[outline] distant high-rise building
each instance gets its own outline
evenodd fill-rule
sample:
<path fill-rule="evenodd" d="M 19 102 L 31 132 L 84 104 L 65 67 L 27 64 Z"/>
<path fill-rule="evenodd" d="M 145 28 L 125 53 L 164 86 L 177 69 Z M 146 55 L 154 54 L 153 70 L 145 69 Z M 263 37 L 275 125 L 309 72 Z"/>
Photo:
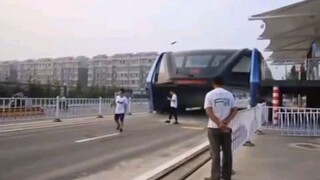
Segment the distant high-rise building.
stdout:
<path fill-rule="evenodd" d="M 136 53 L 116 54 L 112 56 L 102 55 L 97 55 L 90 59 L 90 58 L 83 56 L 74 57 L 46 58 L 36 59 L 38 60 L 31 59 L 23 61 L 10 61 L 0 62 L 0 81 L 7 81 L 23 83 L 28 83 L 30 82 L 42 84 L 47 84 L 62 85 L 72 87 L 79 85 L 83 87 L 87 86 L 92 87 L 121 87 L 136 90 L 144 90 L 146 86 L 146 79 L 152 65 L 158 54 L 157 52 L 144 52 L 140 53 Z"/>
<path fill-rule="evenodd" d="M 17 80 L 17 61 L 0 61 L 0 82 L 16 82 Z"/>
<path fill-rule="evenodd" d="M 116 54 L 112 56 L 103 55 L 99 55 L 92 58 L 89 67 L 89 71 L 88 86 L 103 86 L 110 87 L 110 86 L 117 87 L 122 87 L 135 90 L 140 90 L 145 89 L 146 85 L 146 78 L 152 65 L 158 54 L 157 52 L 150 52 L 146 53 L 139 53 L 133 54 L 129 53 L 123 54 Z"/>
<path fill-rule="evenodd" d="M 112 66 L 110 58 L 109 59 L 107 55 L 96 55 L 98 56 L 94 56 L 89 63 L 88 74 L 88 85 L 89 87 L 96 86 L 102 87 L 103 86 L 112 86 L 113 84 L 112 70 Z"/>
<path fill-rule="evenodd" d="M 76 58 L 70 57 L 63 57 L 54 59 L 46 58 L 35 60 L 29 60 L 23 61 L 18 64 L 18 82 L 23 83 L 27 83 L 31 81 L 36 83 L 43 84 L 47 84 L 64 85 L 76 87 L 78 83 L 86 86 L 87 82 L 88 64 L 89 58 L 82 56 Z"/>

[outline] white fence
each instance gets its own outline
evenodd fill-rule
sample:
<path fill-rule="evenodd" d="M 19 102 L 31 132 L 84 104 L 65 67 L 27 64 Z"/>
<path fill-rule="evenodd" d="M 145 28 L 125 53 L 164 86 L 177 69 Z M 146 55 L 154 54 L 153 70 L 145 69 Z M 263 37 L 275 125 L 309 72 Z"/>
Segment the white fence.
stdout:
<path fill-rule="evenodd" d="M 109 115 L 113 114 L 114 110 L 114 104 L 113 106 L 114 99 L 96 98 L 89 99 L 81 98 L 65 98 L 67 99 L 56 97 L 58 98 L 0 98 L 0 122 L 9 121 L 41 120 L 52 119 L 60 119 L 82 117 L 87 117 Z M 129 99 L 128 114 L 140 112 L 147 112 L 149 107 L 147 99 Z"/>
<path fill-rule="evenodd" d="M 232 148 L 233 152 L 236 152 L 245 142 L 249 140 L 256 131 L 261 127 L 262 123 L 262 119 L 261 117 L 264 109 L 263 106 L 258 105 L 258 106 L 249 109 L 243 110 L 239 112 L 231 123 L 230 126 L 231 126 L 233 130 L 232 137 Z"/>
<path fill-rule="evenodd" d="M 242 108 L 247 108 L 249 104 L 249 99 L 247 98 L 243 98 L 245 99 L 237 99 L 236 98 L 235 103 L 238 108 L 244 109 Z"/>
<path fill-rule="evenodd" d="M 281 130 L 280 131 L 282 135 L 293 136 L 320 136 L 320 108 L 308 108 L 286 107 L 280 107 L 275 111 L 273 111 L 273 107 L 264 106 L 261 116 L 262 117 L 262 121 L 265 127 L 270 128 Z"/>

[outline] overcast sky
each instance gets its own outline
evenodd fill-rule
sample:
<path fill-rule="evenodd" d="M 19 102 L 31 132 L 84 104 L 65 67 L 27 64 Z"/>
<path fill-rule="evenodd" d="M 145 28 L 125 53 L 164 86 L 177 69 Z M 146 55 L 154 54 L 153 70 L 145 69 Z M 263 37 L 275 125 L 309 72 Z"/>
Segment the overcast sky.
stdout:
<path fill-rule="evenodd" d="M 261 21 L 248 21 L 249 16 L 296 2 L 302 0 L 0 0 L 0 60 L 20 60 L 32 58 L 72 56 L 84 55 L 89 57 L 99 54 L 106 54 L 149 51 L 180 50 L 211 48 L 250 48 L 257 47 L 261 50 L 269 43 L 255 40 L 262 32 Z M 171 41 L 179 41 L 175 46 L 169 46 Z"/>

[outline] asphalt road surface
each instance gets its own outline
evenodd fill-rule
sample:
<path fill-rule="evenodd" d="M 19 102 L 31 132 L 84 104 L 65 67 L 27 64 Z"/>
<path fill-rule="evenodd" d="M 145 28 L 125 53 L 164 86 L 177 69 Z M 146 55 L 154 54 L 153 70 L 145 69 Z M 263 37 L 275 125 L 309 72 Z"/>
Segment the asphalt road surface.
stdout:
<path fill-rule="evenodd" d="M 185 152 L 206 140 L 205 130 L 206 118 L 202 115 L 195 114 L 182 116 L 180 125 L 167 125 L 162 121 L 167 120 L 165 116 L 150 114 L 140 114 L 138 115 L 128 116 L 125 123 L 124 132 L 120 134 L 115 129 L 115 125 L 111 117 L 106 117 L 101 120 L 90 121 L 83 123 L 78 122 L 66 124 L 60 124 L 54 127 L 49 127 L 54 123 L 42 125 L 36 124 L 37 128 L 29 128 L 23 129 L 23 125 L 20 124 L 17 131 L 13 128 L 9 131 L 0 131 L 0 180 L 24 180 L 57 179 L 61 180 L 68 179 L 81 179 L 92 176 L 95 174 L 103 173 L 104 179 L 130 179 L 140 174 L 152 169 Z"/>

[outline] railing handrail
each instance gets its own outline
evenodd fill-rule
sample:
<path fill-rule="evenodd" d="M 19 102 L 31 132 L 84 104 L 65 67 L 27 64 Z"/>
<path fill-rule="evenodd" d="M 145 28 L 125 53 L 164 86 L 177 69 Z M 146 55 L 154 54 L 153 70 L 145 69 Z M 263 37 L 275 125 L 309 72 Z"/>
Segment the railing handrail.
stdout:
<path fill-rule="evenodd" d="M 320 61 L 320 58 L 300 58 L 292 59 L 288 58 L 285 58 L 281 59 L 267 59 L 263 61 L 268 62 L 287 62 L 285 61 L 289 62 L 287 61 L 292 62 L 297 62 L 301 61 L 299 62 L 310 61 Z"/>
<path fill-rule="evenodd" d="M 275 107 L 277 108 L 280 109 L 285 109 L 300 110 L 316 110 L 320 111 L 320 108 L 316 108 L 306 107 L 289 107 L 281 106 L 279 107 Z M 266 106 L 264 107 L 271 108 L 275 108 L 272 106 Z"/>
<path fill-rule="evenodd" d="M 320 108 L 316 108 L 294 107 L 278 107 L 266 106 L 262 106 L 262 111 L 261 118 L 263 123 L 266 128 L 270 128 L 274 129 L 279 130 L 280 134 L 287 136 L 305 136 L 320 137 Z"/>

